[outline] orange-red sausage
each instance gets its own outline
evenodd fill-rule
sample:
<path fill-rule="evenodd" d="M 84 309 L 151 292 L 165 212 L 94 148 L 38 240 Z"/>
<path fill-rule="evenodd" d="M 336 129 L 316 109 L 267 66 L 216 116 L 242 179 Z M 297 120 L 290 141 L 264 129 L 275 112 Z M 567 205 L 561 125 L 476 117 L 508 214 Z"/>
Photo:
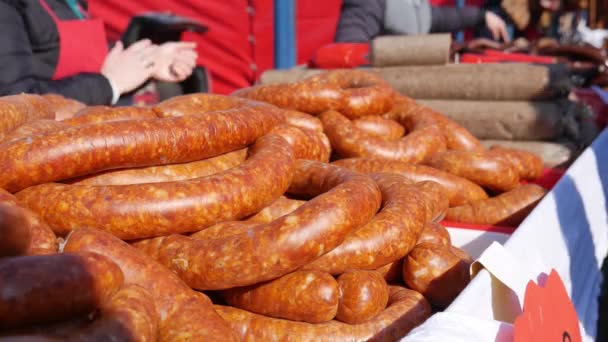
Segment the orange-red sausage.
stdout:
<path fill-rule="evenodd" d="M 43 97 L 39 95 L 21 94 L 0 97 L 0 141 L 10 132 L 20 126 L 28 122 L 43 119 L 54 119 L 55 113 L 53 112 L 49 102 Z"/>
<path fill-rule="evenodd" d="M 397 173 L 405 177 L 414 182 L 431 181 L 438 183 L 444 187 L 448 194 L 450 206 L 457 206 L 478 200 L 488 198 L 486 192 L 478 185 L 468 180 L 431 167 L 420 165 L 413 165 L 397 161 L 365 158 L 351 158 L 335 161 L 333 164 L 363 173 L 388 172 Z"/>
<path fill-rule="evenodd" d="M 492 190 L 501 192 L 513 189 L 519 185 L 519 178 L 517 170 L 509 163 L 503 159 L 487 152 L 455 151 L 447 151 L 435 154 L 428 159 L 426 164 L 430 166 L 444 171 L 467 179 L 482 186 Z"/>
<path fill-rule="evenodd" d="M 434 222 L 429 222 L 422 232 L 418 240 L 417 244 L 426 243 L 432 243 L 447 246 L 451 246 L 451 239 L 449 233 L 445 227 L 438 223 Z"/>
<path fill-rule="evenodd" d="M 72 232 L 65 243 L 64 252 L 87 251 L 102 254 L 116 263 L 120 268 L 125 276 L 125 284 L 137 284 L 149 291 L 154 299 L 154 303 L 160 319 L 158 334 L 158 341 L 174 341 L 188 338 L 193 341 L 236 341 L 235 332 L 214 311 L 209 298 L 202 293 L 194 291 L 181 281 L 174 273 L 142 254 L 119 239 L 103 231 L 91 229 L 79 229 Z"/>
<path fill-rule="evenodd" d="M 293 110 L 285 110 L 284 114 L 286 123 L 300 128 L 304 128 L 320 132 L 323 132 L 323 127 L 321 121 L 317 118 L 309 114 Z"/>
<path fill-rule="evenodd" d="M 237 167 L 211 176 L 184 181 L 112 186 L 45 184 L 28 188 L 17 194 L 18 199 L 44 218 L 57 234 L 64 235 L 70 231 L 79 227 L 92 227 L 108 231 L 123 239 L 135 239 L 195 231 L 221 221 L 239 219 L 255 213 L 268 205 L 285 192 L 293 177 L 294 155 L 290 145 L 281 137 L 273 133 L 259 139 L 251 149 L 249 159 Z"/>
<path fill-rule="evenodd" d="M 0 202 L 0 258 L 10 256 L 24 255 L 29 248 L 31 239 L 31 233 L 29 225 L 24 213 L 18 206 Z"/>
<path fill-rule="evenodd" d="M 51 111 L 55 114 L 54 117 L 57 120 L 61 120 L 72 117 L 80 110 L 81 110 L 87 106 L 85 104 L 76 100 L 68 98 L 58 94 L 45 94 L 41 96 L 47 101 Z"/>
<path fill-rule="evenodd" d="M 404 257 L 415 245 L 419 235 L 427 222 L 426 199 L 418 186 L 409 184 L 403 177 L 395 174 L 373 174 L 373 178 L 381 190 L 383 201 L 381 210 L 371 221 L 348 236 L 342 244 L 319 258 L 305 265 L 303 269 L 324 271 L 335 275 L 340 274 L 350 269 L 375 269 Z"/>
<path fill-rule="evenodd" d="M 18 127 L 7 134 L 4 137 L 0 142 L 2 144 L 6 144 L 18 140 L 38 135 L 43 135 L 48 133 L 69 127 L 68 125 L 59 121 L 54 120 L 50 119 L 42 119 L 40 120 L 32 121 Z"/>
<path fill-rule="evenodd" d="M 404 259 L 403 268 L 403 279 L 409 288 L 413 289 L 421 293 L 428 299 L 430 303 L 441 308 L 447 307 L 466 286 L 470 280 L 469 267 L 472 261 L 470 257 L 463 251 L 455 247 L 429 243 L 421 243 L 415 247 L 409 255 Z"/>
<path fill-rule="evenodd" d="M 247 221 L 251 222 L 268 223 L 280 217 L 288 214 L 292 212 L 307 202 L 288 198 L 281 195 L 277 200 L 267 207 L 261 210 L 256 214 L 248 218 Z"/>
<path fill-rule="evenodd" d="M 126 107 L 91 106 L 82 109 L 76 113 L 74 117 L 61 121 L 61 122 L 71 126 L 78 126 L 82 125 L 106 122 L 121 121 L 145 119 L 153 119 L 158 118 L 156 114 L 151 108 L 130 106 Z"/>
<path fill-rule="evenodd" d="M 331 320 L 336 316 L 340 295 L 337 281 L 328 273 L 316 271 L 296 271 L 271 281 L 251 286 L 232 289 L 223 291 L 222 295 L 230 305 L 239 308 L 267 316 L 311 323 L 319 323 Z"/>
<path fill-rule="evenodd" d="M 312 195 L 320 194 L 290 214 L 283 216 L 272 222 L 255 227 L 245 234 L 233 235 L 222 238 L 203 240 L 177 235 L 152 239 L 148 244 L 137 244 L 138 248 L 174 271 L 192 287 L 198 289 L 223 289 L 254 284 L 276 278 L 298 269 L 341 244 L 348 234 L 369 221 L 379 208 L 381 197 L 377 186 L 372 179 L 366 176 L 327 164 L 303 160 L 298 160 L 295 176 L 289 191 L 294 193 Z"/>
<path fill-rule="evenodd" d="M 340 291 L 340 299 L 336 319 L 345 323 L 352 324 L 360 324 L 370 320 L 386 308 L 389 297 L 389 288 L 384 278 L 379 272 L 373 271 L 353 270 L 342 274 L 337 279 Z"/>
<path fill-rule="evenodd" d="M 380 116 L 365 116 L 352 121 L 353 125 L 357 128 L 371 135 L 377 136 L 388 141 L 394 141 L 402 138 L 405 133 L 405 128 L 394 120 L 384 118 Z"/>
<path fill-rule="evenodd" d="M 474 202 L 461 206 L 451 208 L 446 212 L 446 220 L 477 224 L 500 225 L 511 226 L 515 227 L 519 225 L 546 193 L 545 189 L 535 184 L 526 184 L 492 198 L 487 199 Z"/>
<path fill-rule="evenodd" d="M 339 341 L 343 340 L 366 341 L 370 340 L 379 341 L 397 341 L 414 328 L 426 320 L 432 313 L 430 305 L 421 294 L 411 290 L 391 285 L 390 290 L 388 307 L 370 321 L 360 324 L 352 325 L 336 321 L 318 324 L 313 324 L 273 318 L 226 306 L 215 306 L 216 311 L 226 320 L 239 335 L 243 341 Z"/>
<path fill-rule="evenodd" d="M 517 169 L 520 179 L 529 180 L 533 180 L 542 176 L 544 169 L 543 160 L 537 155 L 531 152 L 498 146 L 492 146 L 489 151 L 489 153 L 494 154 L 504 159 L 513 165 Z"/>

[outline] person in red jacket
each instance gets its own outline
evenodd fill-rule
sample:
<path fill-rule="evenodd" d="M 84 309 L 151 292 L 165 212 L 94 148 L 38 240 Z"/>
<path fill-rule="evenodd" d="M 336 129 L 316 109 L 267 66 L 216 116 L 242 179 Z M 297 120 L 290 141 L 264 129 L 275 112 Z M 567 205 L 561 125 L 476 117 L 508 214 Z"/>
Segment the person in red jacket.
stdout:
<path fill-rule="evenodd" d="M 125 49 L 119 41 L 109 50 L 102 21 L 89 18 L 86 11 L 86 2 L 74 0 L 0 0 L 0 96 L 21 93 L 54 93 L 78 100 L 90 105 L 114 104 L 120 96 L 139 87 L 151 78 L 171 82 L 179 82 L 188 77 L 195 66 L 197 56 L 194 43 L 176 42 L 168 43 L 157 46 L 146 40 L 138 41 Z"/>

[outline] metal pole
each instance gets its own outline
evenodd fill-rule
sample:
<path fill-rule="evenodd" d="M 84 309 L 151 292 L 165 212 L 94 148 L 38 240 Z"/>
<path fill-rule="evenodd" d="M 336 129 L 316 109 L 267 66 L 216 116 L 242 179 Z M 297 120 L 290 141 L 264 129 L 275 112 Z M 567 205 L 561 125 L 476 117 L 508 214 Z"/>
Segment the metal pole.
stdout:
<path fill-rule="evenodd" d="M 296 65 L 296 47 L 295 24 L 295 0 L 274 0 L 274 22 L 275 44 L 274 48 L 275 66 L 276 69 L 287 69 Z"/>
<path fill-rule="evenodd" d="M 464 42 L 464 31 L 461 30 L 456 33 L 456 41 L 460 43 Z M 465 0 L 457 0 L 456 4 L 458 8 L 463 8 L 465 5 Z"/>

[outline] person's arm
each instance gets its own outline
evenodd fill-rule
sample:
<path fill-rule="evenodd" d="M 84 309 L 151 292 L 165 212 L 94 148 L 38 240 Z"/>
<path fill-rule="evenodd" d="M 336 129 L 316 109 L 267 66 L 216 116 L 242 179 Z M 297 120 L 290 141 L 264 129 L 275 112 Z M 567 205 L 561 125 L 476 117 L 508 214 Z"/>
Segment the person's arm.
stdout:
<path fill-rule="evenodd" d="M 37 78 L 34 73 L 33 53 L 26 29 L 22 17 L 16 8 L 0 0 L 0 95 L 5 95 L 21 93 L 34 93 L 39 94 L 54 93 L 78 100 L 90 105 L 107 104 L 112 103 L 113 91 L 108 80 L 100 74 L 85 73 L 58 80 L 44 79 Z"/>
<path fill-rule="evenodd" d="M 448 7 L 439 7 L 431 6 L 431 32 L 453 32 L 485 24 L 485 10 L 470 6 L 466 6 L 462 8 Z"/>
<path fill-rule="evenodd" d="M 335 42 L 368 42 L 380 34 L 382 30 L 384 13 L 384 1 L 372 0 L 344 0 L 342 6 L 335 38 Z"/>

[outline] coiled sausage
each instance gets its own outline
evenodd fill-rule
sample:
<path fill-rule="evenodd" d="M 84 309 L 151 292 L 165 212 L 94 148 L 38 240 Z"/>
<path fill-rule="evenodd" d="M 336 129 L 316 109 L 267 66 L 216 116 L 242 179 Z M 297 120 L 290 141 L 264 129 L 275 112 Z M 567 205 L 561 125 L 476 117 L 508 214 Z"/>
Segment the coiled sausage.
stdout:
<path fill-rule="evenodd" d="M 340 291 L 340 299 L 336 319 L 345 323 L 352 324 L 360 324 L 368 321 L 385 309 L 388 303 L 389 295 L 389 288 L 384 278 L 379 272 L 373 271 L 354 270 L 346 272 L 341 275 L 337 279 Z"/>

